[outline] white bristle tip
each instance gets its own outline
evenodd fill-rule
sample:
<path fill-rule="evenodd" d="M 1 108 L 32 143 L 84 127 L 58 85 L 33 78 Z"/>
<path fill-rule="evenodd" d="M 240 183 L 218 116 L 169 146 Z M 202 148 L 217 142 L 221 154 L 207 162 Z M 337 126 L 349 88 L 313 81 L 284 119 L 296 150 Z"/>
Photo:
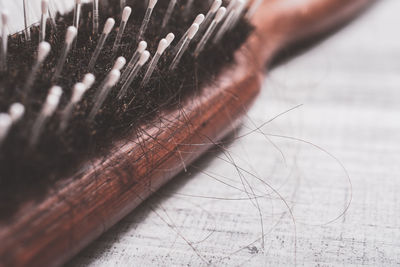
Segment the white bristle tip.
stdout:
<path fill-rule="evenodd" d="M 120 70 L 124 67 L 126 63 L 126 59 L 125 58 L 121 56 L 122 57 L 118 57 L 114 65 L 113 69 Z"/>
<path fill-rule="evenodd" d="M 75 84 L 73 89 L 75 93 L 76 92 L 84 92 L 86 89 L 85 85 L 83 83 L 79 82 Z"/>
<path fill-rule="evenodd" d="M 115 24 L 115 20 L 112 18 L 108 18 L 105 24 L 103 31 L 104 34 L 109 34 L 114 26 Z"/>
<path fill-rule="evenodd" d="M 77 30 L 76 27 L 72 26 L 69 26 L 67 30 L 65 42 L 68 44 L 71 44 L 74 39 L 75 38 L 77 34 Z"/>
<path fill-rule="evenodd" d="M 165 38 L 167 40 L 168 44 L 168 46 L 172 43 L 175 38 L 175 35 L 173 33 L 169 33 Z"/>
<path fill-rule="evenodd" d="M 244 0 L 238 0 L 236 4 L 235 9 L 237 9 L 237 10 L 242 8 L 242 6 L 247 2 Z"/>
<path fill-rule="evenodd" d="M 25 112 L 25 106 L 20 103 L 15 103 L 11 105 L 9 109 L 9 114 L 13 122 L 14 123 L 15 123 L 20 120 L 23 116 Z"/>
<path fill-rule="evenodd" d="M 4 10 L 1 12 L 1 16 L 3 27 L 7 25 L 8 23 L 9 18 L 9 14 L 8 10 Z"/>
<path fill-rule="evenodd" d="M 47 15 L 48 10 L 48 6 L 49 2 L 48 0 L 42 0 L 41 3 L 41 10 L 43 15 Z"/>
<path fill-rule="evenodd" d="M 222 0 L 215 0 L 212 5 L 210 9 L 210 11 L 214 13 L 215 12 L 219 9 L 222 4 Z"/>
<path fill-rule="evenodd" d="M 44 41 L 40 43 L 38 47 L 38 61 L 41 62 L 46 58 L 49 53 L 51 49 L 51 47 L 49 43 Z"/>
<path fill-rule="evenodd" d="M 49 94 L 50 97 L 51 95 L 56 97 L 60 98 L 63 92 L 61 87 L 59 86 L 55 86 L 51 87 Z"/>
<path fill-rule="evenodd" d="M 60 86 L 53 86 L 50 90 L 50 91 L 47 97 L 43 112 L 46 115 L 50 115 L 54 112 L 58 105 L 62 94 L 63 92 Z"/>
<path fill-rule="evenodd" d="M 110 72 L 108 82 L 107 81 L 108 86 L 113 86 L 117 83 L 119 79 L 121 74 L 119 70 L 118 70 L 115 69 Z"/>
<path fill-rule="evenodd" d="M 87 89 L 91 88 L 91 87 L 95 81 L 95 76 L 91 73 L 86 73 L 84 77 L 82 82 L 85 86 Z"/>
<path fill-rule="evenodd" d="M 81 4 L 82 2 L 82 0 L 75 0 L 75 4 Z"/>
<path fill-rule="evenodd" d="M 150 55 L 149 51 L 145 50 L 141 55 L 140 59 L 139 60 L 139 65 L 144 65 L 148 60 L 150 56 Z"/>
<path fill-rule="evenodd" d="M 132 10 L 129 6 L 126 6 L 123 10 L 122 17 L 122 21 L 126 22 L 126 20 L 127 22 L 131 14 Z"/>
<path fill-rule="evenodd" d="M 149 8 L 153 9 L 156 4 L 157 4 L 157 0 L 150 0 L 149 3 L 148 8 Z"/>
<path fill-rule="evenodd" d="M 195 23 L 199 25 L 202 24 L 203 20 L 204 22 L 205 16 L 203 14 L 199 14 L 199 16 L 198 14 L 194 22 Z"/>
<path fill-rule="evenodd" d="M 224 17 L 226 12 L 226 8 L 224 7 L 220 7 L 222 8 L 219 8 L 215 17 L 215 20 L 217 23 L 221 21 Z"/>
<path fill-rule="evenodd" d="M 0 131 L 6 129 L 10 127 L 12 123 L 12 119 L 10 115 L 6 113 L 0 113 Z"/>
<path fill-rule="evenodd" d="M 146 49 L 147 47 L 147 43 L 146 41 L 143 41 L 139 42 L 139 44 L 137 50 L 139 53 L 143 53 Z"/>
<path fill-rule="evenodd" d="M 229 3 L 228 7 L 227 7 L 229 11 L 234 5 L 235 7 L 235 5 L 237 1 L 238 0 L 231 0 Z"/>
<path fill-rule="evenodd" d="M 87 88 L 83 83 L 77 83 L 74 85 L 73 92 L 73 93 L 71 101 L 74 102 L 79 102 L 82 98 L 83 94 L 86 92 Z"/>
<path fill-rule="evenodd" d="M 162 54 L 169 45 L 167 40 L 166 39 L 162 39 L 159 43 L 157 50 L 158 55 L 159 54 Z"/>
<path fill-rule="evenodd" d="M 195 23 L 189 28 L 188 34 L 188 38 L 191 39 L 195 36 L 199 28 L 199 25 Z"/>

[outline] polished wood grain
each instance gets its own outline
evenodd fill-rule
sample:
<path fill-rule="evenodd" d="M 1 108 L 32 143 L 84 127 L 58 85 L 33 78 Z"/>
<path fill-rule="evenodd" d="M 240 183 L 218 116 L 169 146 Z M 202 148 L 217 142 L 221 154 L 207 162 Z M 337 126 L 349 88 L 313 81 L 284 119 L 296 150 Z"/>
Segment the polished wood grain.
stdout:
<path fill-rule="evenodd" d="M 160 118 L 142 127 L 130 140 L 122 140 L 106 155 L 101 155 L 91 161 L 73 177 L 63 180 L 38 203 L 26 203 L 14 217 L 0 225 L 0 266 L 51 266 L 60 265 L 130 212 L 146 198 L 158 189 L 209 148 L 213 146 L 240 123 L 240 119 L 258 94 L 265 66 L 278 55 L 280 50 L 297 42 L 331 30 L 347 21 L 373 1 L 369 0 L 265 0 L 253 20 L 256 29 L 245 45 L 235 54 L 236 62 L 223 70 L 213 85 L 202 89 L 200 95 L 187 100 L 179 109 L 161 114 Z"/>

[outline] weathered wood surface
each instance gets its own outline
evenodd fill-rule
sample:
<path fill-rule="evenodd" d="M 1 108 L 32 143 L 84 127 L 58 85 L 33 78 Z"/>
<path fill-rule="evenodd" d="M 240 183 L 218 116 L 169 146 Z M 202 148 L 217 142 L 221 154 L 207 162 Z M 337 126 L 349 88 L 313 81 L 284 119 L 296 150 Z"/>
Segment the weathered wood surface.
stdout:
<path fill-rule="evenodd" d="M 236 136 L 241 136 L 283 111 L 300 104 L 304 105 L 262 128 L 263 132 L 303 138 L 324 148 L 341 160 L 351 176 L 353 196 L 349 211 L 335 223 L 320 225 L 339 215 L 349 200 L 349 187 L 344 173 L 334 160 L 310 146 L 278 138 L 271 138 L 285 154 L 286 166 L 280 155 L 262 134 L 255 133 L 235 141 L 226 148 L 238 165 L 256 175 L 277 189 L 293 210 L 296 221 L 297 243 L 297 265 L 302 266 L 395 266 L 400 264 L 400 170 L 399 166 L 400 156 L 400 35 L 394 34 L 400 26 L 400 0 L 383 0 L 358 20 L 306 53 L 276 68 L 267 77 L 259 98 L 249 113 L 249 118 Z M 217 179 L 243 190 L 238 172 L 223 153 L 217 152 L 208 155 L 132 213 L 76 257 L 68 266 L 196 266 L 205 264 L 183 238 L 189 242 L 203 259 L 215 266 L 294 266 L 294 227 L 286 207 L 278 197 L 248 173 L 242 172 L 258 193 L 271 194 L 270 198 L 259 199 L 265 234 L 264 250 L 260 241 L 261 229 L 258 211 L 249 200 L 222 200 L 218 198 L 243 199 L 247 197 L 246 193 L 219 183 Z"/>

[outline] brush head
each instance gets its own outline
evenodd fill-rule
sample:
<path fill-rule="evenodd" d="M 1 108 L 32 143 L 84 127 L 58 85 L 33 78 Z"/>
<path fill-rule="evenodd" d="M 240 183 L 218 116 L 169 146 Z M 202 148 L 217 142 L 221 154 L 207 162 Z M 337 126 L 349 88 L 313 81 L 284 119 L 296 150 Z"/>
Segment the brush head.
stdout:
<path fill-rule="evenodd" d="M 76 27 L 71 26 L 73 21 L 73 11 L 63 16 L 56 16 L 57 29 L 47 27 L 46 42 L 52 47 L 45 57 L 45 53 L 47 45 L 23 41 L 23 36 L 17 34 L 9 38 L 9 63 L 8 70 L 0 73 L 0 112 L 11 114 L 11 103 L 21 103 L 24 108 L 23 114 L 11 127 L 0 148 L 0 210 L 11 209 L 21 202 L 31 197 L 38 197 L 57 180 L 74 175 L 82 166 L 86 166 L 94 158 L 108 155 L 113 143 L 130 139 L 137 134 L 141 126 L 149 123 L 166 110 L 175 109 L 192 96 L 193 92 L 211 83 L 222 69 L 233 62 L 233 54 L 239 48 L 251 31 L 251 27 L 243 20 L 216 45 L 208 44 L 200 57 L 196 60 L 192 54 L 197 43 L 194 38 L 176 69 L 170 72 L 169 67 L 175 55 L 174 50 L 177 45 L 175 38 L 181 39 L 186 32 L 190 38 L 195 32 L 194 21 L 202 22 L 211 5 L 206 1 L 194 1 L 193 7 L 187 16 L 177 11 L 184 9 L 185 1 L 177 3 L 169 22 L 164 29 L 160 27 L 169 3 L 161 0 L 155 5 L 150 22 L 141 42 L 136 42 L 142 20 L 148 6 L 142 1 L 127 1 L 127 5 L 134 6 L 128 21 L 117 52 L 113 55 L 112 48 L 118 31 L 114 19 L 120 24 L 121 12 L 118 0 L 109 0 L 110 6 L 106 9 L 100 0 L 100 16 L 99 24 L 109 35 L 100 53 L 93 72 L 89 73 L 87 67 L 101 35 L 93 34 L 92 25 L 92 4 L 82 4 L 81 17 L 78 36 Z M 128 66 L 121 57 L 130 60 L 137 50 L 138 57 L 136 63 L 140 68 L 135 79 L 129 87 L 124 98 L 118 100 L 117 96 L 123 84 L 119 79 Z M 108 76 L 112 78 L 107 85 L 112 87 L 109 93 L 92 123 L 88 123 L 88 116 L 95 102 L 95 97 L 100 86 L 105 83 Z M 49 116 L 37 141 L 34 146 L 28 146 L 34 123 L 44 108 Z M 140 84 L 150 63 L 150 55 L 154 56 L 157 51 L 162 54 L 151 78 L 146 86 L 141 87 Z M 40 58 L 42 62 L 28 96 L 24 94 L 23 87 L 31 71 L 32 66 Z M 56 82 L 51 80 L 66 43 L 70 48 L 62 71 Z M 59 131 L 64 109 L 72 99 L 76 102 L 67 126 L 63 131 Z M 39 28 L 35 26 L 31 28 L 32 40 L 37 40 L 39 36 Z M 55 85 L 58 89 L 50 90 Z"/>

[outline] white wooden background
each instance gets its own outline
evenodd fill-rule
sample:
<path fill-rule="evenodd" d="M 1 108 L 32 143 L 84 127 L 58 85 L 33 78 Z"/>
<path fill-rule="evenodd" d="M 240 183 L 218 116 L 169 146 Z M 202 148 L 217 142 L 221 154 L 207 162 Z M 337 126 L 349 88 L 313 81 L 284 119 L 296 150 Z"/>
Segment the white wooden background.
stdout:
<path fill-rule="evenodd" d="M 261 94 L 242 128 L 236 135 L 237 140 L 228 144 L 225 151 L 212 152 L 189 168 L 188 172 L 178 177 L 76 257 L 66 266 L 195 266 L 202 265 L 225 266 L 270 266 L 305 265 L 309 266 L 370 265 L 389 266 L 400 265 L 400 136 L 400 0 L 382 0 L 369 12 L 349 26 L 306 53 L 276 68 L 268 74 Z M 260 130 L 246 135 L 255 128 L 282 112 L 299 105 L 303 105 L 271 121 Z M 349 210 L 343 213 L 350 202 Z"/>

